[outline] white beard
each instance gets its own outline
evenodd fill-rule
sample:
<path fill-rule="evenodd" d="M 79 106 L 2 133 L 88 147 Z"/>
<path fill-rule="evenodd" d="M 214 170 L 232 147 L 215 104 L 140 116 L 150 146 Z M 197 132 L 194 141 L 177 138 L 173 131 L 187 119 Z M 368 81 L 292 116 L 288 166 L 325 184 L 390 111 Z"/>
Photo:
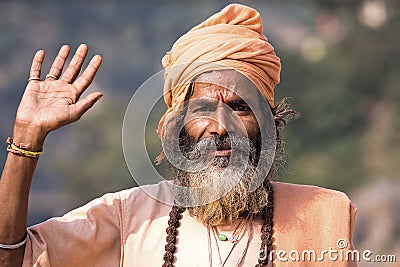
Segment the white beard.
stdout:
<path fill-rule="evenodd" d="M 257 165 L 250 160 L 239 156 L 237 162 L 230 162 L 230 157 L 215 157 L 210 165 L 198 172 L 189 172 L 181 170 L 171 165 L 171 169 L 180 185 L 193 188 L 206 186 L 214 183 L 221 179 L 227 182 L 221 183 L 212 190 L 193 190 L 195 193 L 178 196 L 183 203 L 208 203 L 196 206 L 188 207 L 190 215 L 194 217 L 201 223 L 212 225 L 220 225 L 224 223 L 238 218 L 245 212 L 258 213 L 267 204 L 268 190 L 262 185 L 253 192 L 249 192 L 249 187 L 256 169 Z M 215 140 L 207 138 L 196 144 L 190 144 L 191 151 L 185 153 L 189 160 L 194 159 L 199 155 L 198 150 L 205 146 L 204 144 Z M 257 144 L 251 144 L 250 157 L 255 158 L 256 149 L 253 147 Z M 240 142 L 247 141 L 239 138 L 233 141 L 240 147 Z M 214 195 L 219 192 L 228 192 L 219 198 Z M 228 181 L 238 181 L 235 185 Z M 209 199 L 218 199 L 210 203 Z M 187 139 L 182 141 L 189 142 Z"/>

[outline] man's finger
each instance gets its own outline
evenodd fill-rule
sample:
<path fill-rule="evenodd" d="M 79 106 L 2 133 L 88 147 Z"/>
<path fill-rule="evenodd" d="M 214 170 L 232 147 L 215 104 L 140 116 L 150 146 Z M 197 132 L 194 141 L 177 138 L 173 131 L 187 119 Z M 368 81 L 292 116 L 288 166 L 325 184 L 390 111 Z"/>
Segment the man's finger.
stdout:
<path fill-rule="evenodd" d="M 56 77 L 57 78 L 61 75 L 65 62 L 68 56 L 70 51 L 70 47 L 67 45 L 63 45 L 60 49 L 58 54 L 55 59 L 52 65 L 48 74 L 52 78 Z M 48 78 L 47 76 L 46 79 Z"/>
<path fill-rule="evenodd" d="M 35 79 L 40 80 L 40 77 L 41 67 L 44 59 L 45 53 L 43 50 L 40 50 L 36 52 L 34 56 L 30 70 L 30 74 L 29 78 L 32 79 L 37 80 Z"/>
<path fill-rule="evenodd" d="M 92 59 L 87 67 L 84 71 L 73 83 L 73 85 L 77 90 L 78 95 L 82 94 L 83 91 L 90 85 L 94 78 L 94 77 L 98 70 L 101 64 L 102 60 L 101 56 L 97 55 L 92 58 Z"/>
<path fill-rule="evenodd" d="M 76 52 L 67 68 L 61 78 L 63 80 L 69 83 L 71 83 L 78 75 L 85 59 L 88 51 L 88 48 L 86 44 L 82 44 L 77 48 Z"/>
<path fill-rule="evenodd" d="M 80 100 L 75 104 L 76 108 L 76 113 L 74 118 L 72 119 L 77 120 L 89 109 L 103 96 L 103 94 L 99 92 L 95 92 L 95 93 L 90 94 Z"/>

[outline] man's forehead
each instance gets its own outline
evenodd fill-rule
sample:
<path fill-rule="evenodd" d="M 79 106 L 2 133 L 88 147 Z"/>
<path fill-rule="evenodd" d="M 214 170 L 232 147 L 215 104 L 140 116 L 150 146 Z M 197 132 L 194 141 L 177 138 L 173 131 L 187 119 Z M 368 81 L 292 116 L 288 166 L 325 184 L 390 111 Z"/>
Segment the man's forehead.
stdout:
<path fill-rule="evenodd" d="M 191 98 L 208 97 L 214 98 L 218 95 L 222 95 L 224 97 L 230 97 L 248 99 L 258 99 L 258 90 L 254 84 L 245 76 L 239 72 L 234 70 L 219 70 L 203 73 L 197 77 L 194 81 L 194 85 L 193 92 Z"/>

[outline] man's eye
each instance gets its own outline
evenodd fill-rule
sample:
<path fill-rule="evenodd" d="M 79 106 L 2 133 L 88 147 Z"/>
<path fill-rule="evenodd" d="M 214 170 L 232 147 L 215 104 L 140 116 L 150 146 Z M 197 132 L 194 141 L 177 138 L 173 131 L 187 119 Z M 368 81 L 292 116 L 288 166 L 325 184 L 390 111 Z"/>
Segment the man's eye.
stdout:
<path fill-rule="evenodd" d="M 234 106 L 233 109 L 235 111 L 249 111 L 251 110 L 249 106 L 245 105 L 236 105 L 238 106 Z"/>

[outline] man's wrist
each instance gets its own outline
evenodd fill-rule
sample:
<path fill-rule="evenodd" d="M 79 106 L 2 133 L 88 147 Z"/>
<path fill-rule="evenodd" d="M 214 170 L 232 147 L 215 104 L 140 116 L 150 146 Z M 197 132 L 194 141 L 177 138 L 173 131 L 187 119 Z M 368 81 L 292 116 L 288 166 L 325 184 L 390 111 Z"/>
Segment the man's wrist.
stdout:
<path fill-rule="evenodd" d="M 16 121 L 14 127 L 12 139 L 15 144 L 20 145 L 25 149 L 33 152 L 40 151 L 43 149 L 44 142 L 48 132 L 44 132 L 40 127 L 24 122 Z"/>

